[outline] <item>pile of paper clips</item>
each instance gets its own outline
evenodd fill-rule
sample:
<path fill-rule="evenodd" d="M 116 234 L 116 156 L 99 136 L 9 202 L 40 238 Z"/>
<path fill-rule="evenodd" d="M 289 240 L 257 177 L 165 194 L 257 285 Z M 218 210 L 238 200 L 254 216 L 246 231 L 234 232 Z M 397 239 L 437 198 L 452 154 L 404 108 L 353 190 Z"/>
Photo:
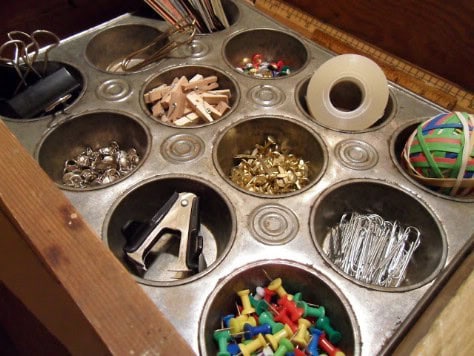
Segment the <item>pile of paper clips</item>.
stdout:
<path fill-rule="evenodd" d="M 361 214 L 354 212 L 342 216 L 338 225 L 331 229 L 329 238 L 328 257 L 346 274 L 364 283 L 385 287 L 399 287 L 405 278 L 408 265 L 415 251 L 420 244 L 420 231 L 415 227 L 411 226 L 404 228 L 397 221 L 393 222 L 387 221 L 377 214 Z"/>
<path fill-rule="evenodd" d="M 49 52 L 60 44 L 58 36 L 48 30 L 37 30 L 30 34 L 20 31 L 12 31 L 7 34 L 8 40 L 0 46 L 0 68 L 4 71 L 15 71 L 17 80 L 11 80 L 11 83 L 1 83 L 12 86 L 7 95 L 2 95 L 2 107 L 5 103 L 14 116 L 21 118 L 30 118 L 42 113 L 48 113 L 55 109 L 58 105 L 66 103 L 72 96 L 72 92 L 81 86 L 80 84 L 64 66 L 51 66 L 49 60 Z M 40 53 L 42 54 L 42 61 L 38 60 Z"/>
<path fill-rule="evenodd" d="M 166 21 L 174 27 L 178 24 L 189 23 L 195 23 L 199 33 L 210 33 L 224 29 L 229 27 L 229 23 L 221 2 L 221 0 L 191 0 L 187 1 L 181 0 L 145 0 L 146 3 Z"/>

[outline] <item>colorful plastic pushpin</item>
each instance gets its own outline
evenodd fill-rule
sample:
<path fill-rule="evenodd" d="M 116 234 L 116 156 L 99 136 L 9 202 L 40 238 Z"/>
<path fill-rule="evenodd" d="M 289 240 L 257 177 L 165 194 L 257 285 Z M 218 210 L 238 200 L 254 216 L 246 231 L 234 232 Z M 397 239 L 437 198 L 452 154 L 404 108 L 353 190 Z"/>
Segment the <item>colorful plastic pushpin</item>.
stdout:
<path fill-rule="evenodd" d="M 251 304 L 254 309 L 255 307 L 255 312 L 259 315 L 263 312 L 269 309 L 269 305 L 268 304 L 265 300 L 261 299 L 260 300 L 256 300 L 254 296 L 250 295 L 249 294 L 249 299 Z"/>
<path fill-rule="evenodd" d="M 272 334 L 274 334 L 283 329 L 284 325 L 282 323 L 276 322 L 275 322 L 273 317 L 271 313 L 269 312 L 262 312 L 259 316 L 259 320 L 260 324 L 268 324 L 270 325 L 272 330 Z"/>
<path fill-rule="evenodd" d="M 231 355 L 227 350 L 228 343 L 231 338 L 231 334 L 230 330 L 215 330 L 213 336 L 214 340 L 217 342 L 219 350 L 217 354 L 217 356 L 231 356 Z"/>
<path fill-rule="evenodd" d="M 221 318 L 222 322 L 222 326 L 225 328 L 229 328 L 229 323 L 230 319 L 234 318 L 236 316 L 233 314 L 228 314 L 226 315 Z"/>
<path fill-rule="evenodd" d="M 258 301 L 259 300 L 263 299 L 263 298 L 265 295 L 265 289 L 263 287 L 259 286 L 256 287 L 256 292 L 254 296 L 254 299 Z"/>
<path fill-rule="evenodd" d="M 240 353 L 240 349 L 238 345 L 239 344 L 233 343 L 229 343 L 227 346 L 227 350 L 231 355 L 232 356 L 238 355 Z"/>
<path fill-rule="evenodd" d="M 250 291 L 249 289 L 245 289 L 238 292 L 237 293 L 241 299 L 242 304 L 243 308 L 241 312 L 244 314 L 248 315 L 253 313 L 256 311 L 255 310 L 251 305 L 249 297 Z"/>
<path fill-rule="evenodd" d="M 276 351 L 277 350 L 280 339 L 285 338 L 290 338 L 292 337 L 294 333 L 293 332 L 289 326 L 285 324 L 282 330 L 278 331 L 277 333 L 265 335 L 265 337 L 274 351 Z"/>
<path fill-rule="evenodd" d="M 298 292 L 294 294 L 293 297 L 293 301 L 298 302 L 302 300 L 302 293 L 300 292 Z"/>
<path fill-rule="evenodd" d="M 282 279 L 280 278 L 276 278 L 268 285 L 268 289 L 272 291 L 275 291 L 279 296 L 281 298 L 287 295 L 289 300 L 292 300 L 293 296 L 289 295 L 283 287 L 282 284 Z"/>
<path fill-rule="evenodd" d="M 336 344 L 341 340 L 342 336 L 340 332 L 333 329 L 333 327 L 331 326 L 329 318 L 326 316 L 321 316 L 316 322 L 316 328 L 317 328 L 324 331 L 327 336 L 327 337 L 331 343 Z"/>
<path fill-rule="evenodd" d="M 293 342 L 299 346 L 303 348 L 305 348 L 308 344 L 310 335 L 308 329 L 311 325 L 311 322 L 306 319 L 302 318 L 298 320 L 298 329 L 295 335 L 292 339 Z"/>
<path fill-rule="evenodd" d="M 278 300 L 278 305 L 282 306 L 282 307 L 286 308 L 288 316 L 289 316 L 291 320 L 295 322 L 303 316 L 304 312 L 303 308 L 298 308 L 295 302 L 291 300 L 288 299 L 288 295 L 285 295 Z"/>
<path fill-rule="evenodd" d="M 318 348 L 319 339 L 320 335 L 324 332 L 316 328 L 312 328 L 310 329 L 311 337 L 309 343 L 306 348 L 306 351 L 309 356 L 317 356 L 319 355 Z"/>
<path fill-rule="evenodd" d="M 265 339 L 262 334 L 258 334 L 257 337 L 247 344 L 241 343 L 240 342 L 239 347 L 241 351 L 244 356 L 249 356 L 254 352 L 261 348 L 265 347 L 266 343 Z"/>
<path fill-rule="evenodd" d="M 286 338 L 281 338 L 283 339 L 280 339 L 278 347 L 275 351 L 274 356 L 283 356 L 288 352 L 290 352 L 294 350 L 294 346 L 291 341 Z"/>
<path fill-rule="evenodd" d="M 297 348 L 296 347 L 293 351 L 294 356 L 307 356 L 303 350 Z"/>
<path fill-rule="evenodd" d="M 263 299 L 269 303 L 271 303 L 271 299 L 276 293 L 276 292 L 271 290 L 268 287 L 264 288 L 264 290 L 265 294 Z"/>
<path fill-rule="evenodd" d="M 322 333 L 319 338 L 318 344 L 322 350 L 323 350 L 328 353 L 329 356 L 345 356 L 344 352 L 343 352 L 329 341 L 324 333 Z"/>
<path fill-rule="evenodd" d="M 312 307 L 307 303 L 303 301 L 299 301 L 296 303 L 298 307 L 303 309 L 304 313 L 303 312 L 303 317 L 312 317 L 319 318 L 325 316 L 325 310 L 324 306 L 316 307 Z"/>
<path fill-rule="evenodd" d="M 274 320 L 282 323 L 289 326 L 292 330 L 294 332 L 296 332 L 297 328 L 298 328 L 296 324 L 292 321 L 288 314 L 287 309 L 284 307 L 280 309 L 277 315 L 275 315 Z"/>
<path fill-rule="evenodd" d="M 244 325 L 247 323 L 253 326 L 257 325 L 256 321 L 254 317 L 250 317 L 247 315 L 243 314 L 234 318 L 230 319 L 229 324 L 231 334 L 237 334 L 243 331 Z"/>
<path fill-rule="evenodd" d="M 254 326 L 247 324 L 244 325 L 244 334 L 245 338 L 249 339 L 253 338 L 259 334 L 263 334 L 263 335 L 272 333 L 272 330 L 270 324 L 260 323 L 260 325 Z"/>

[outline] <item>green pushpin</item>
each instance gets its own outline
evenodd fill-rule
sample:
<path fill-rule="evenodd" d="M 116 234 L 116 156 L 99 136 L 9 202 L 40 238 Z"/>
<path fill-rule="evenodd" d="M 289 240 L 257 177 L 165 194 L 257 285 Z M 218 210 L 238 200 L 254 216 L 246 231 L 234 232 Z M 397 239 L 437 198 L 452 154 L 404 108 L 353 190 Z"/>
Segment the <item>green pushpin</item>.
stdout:
<path fill-rule="evenodd" d="M 274 334 L 278 332 L 284 328 L 284 324 L 277 322 L 274 321 L 273 317 L 270 312 L 266 311 L 260 314 L 259 319 L 259 323 L 262 324 L 268 324 L 270 325 L 272 330 L 272 334 Z"/>
<path fill-rule="evenodd" d="M 315 308 L 317 307 L 312 307 L 307 303 L 303 301 L 300 301 L 296 303 L 298 308 L 302 308 L 304 310 L 303 317 L 308 317 L 306 316 L 318 318 L 326 316 L 325 315 L 325 308 L 322 306 Z"/>
<path fill-rule="evenodd" d="M 297 293 L 293 295 L 293 301 L 297 303 L 297 302 L 302 301 L 302 294 L 301 292 L 297 292 Z"/>
<path fill-rule="evenodd" d="M 341 340 L 342 336 L 340 332 L 333 329 L 331 325 L 330 326 L 330 321 L 328 317 L 327 316 L 323 316 L 319 318 L 318 319 L 316 323 L 316 328 L 323 330 L 326 334 L 331 343 L 336 344 Z"/>
<path fill-rule="evenodd" d="M 263 312 L 268 310 L 269 308 L 269 307 L 266 301 L 262 299 L 263 300 L 256 300 L 253 295 L 249 295 L 250 302 L 252 306 L 256 311 L 257 315 L 259 315 Z"/>
<path fill-rule="evenodd" d="M 281 338 L 283 339 L 280 339 L 278 348 L 277 349 L 274 353 L 273 355 L 276 356 L 283 356 L 288 352 L 290 352 L 294 350 L 294 346 L 291 342 L 291 341 L 286 338 Z"/>
<path fill-rule="evenodd" d="M 226 329 L 227 330 L 215 330 L 213 336 L 214 340 L 218 343 L 219 352 L 218 350 L 217 356 L 231 356 L 231 355 L 227 350 L 228 341 L 231 339 L 231 335 L 230 330 Z"/>

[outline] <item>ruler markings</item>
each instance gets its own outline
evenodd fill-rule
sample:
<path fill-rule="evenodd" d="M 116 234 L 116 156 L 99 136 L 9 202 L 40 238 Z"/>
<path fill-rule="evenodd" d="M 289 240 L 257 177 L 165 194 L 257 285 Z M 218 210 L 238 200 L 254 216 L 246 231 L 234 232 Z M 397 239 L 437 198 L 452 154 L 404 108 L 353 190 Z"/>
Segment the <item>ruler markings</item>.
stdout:
<path fill-rule="evenodd" d="M 255 5 L 260 9 L 274 16 L 284 18 L 305 33 L 313 33 L 316 29 L 364 53 L 370 54 L 374 58 L 385 63 L 390 65 L 394 68 L 410 75 L 415 78 L 419 79 L 445 93 L 455 97 L 457 100 L 457 106 L 463 109 L 474 109 L 474 94 L 466 91 L 434 74 L 431 74 L 421 68 L 416 67 L 408 62 L 390 55 L 376 47 L 362 41 L 334 27 L 319 21 L 312 16 L 300 10 L 281 1 L 275 0 L 256 0 Z"/>

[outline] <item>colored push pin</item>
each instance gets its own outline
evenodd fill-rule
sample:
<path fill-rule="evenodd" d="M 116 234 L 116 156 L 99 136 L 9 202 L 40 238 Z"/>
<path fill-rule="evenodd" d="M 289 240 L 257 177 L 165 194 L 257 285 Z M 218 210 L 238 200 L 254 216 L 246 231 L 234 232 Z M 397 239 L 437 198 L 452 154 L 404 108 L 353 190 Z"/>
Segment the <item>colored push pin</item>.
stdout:
<path fill-rule="evenodd" d="M 323 306 L 317 307 L 312 307 L 307 303 L 303 301 L 298 301 L 296 304 L 298 307 L 303 309 L 303 317 L 312 317 L 319 318 L 325 316 L 325 309 Z"/>
<path fill-rule="evenodd" d="M 236 316 L 233 314 L 230 314 L 226 315 L 221 318 L 222 324 L 223 327 L 225 328 L 229 328 L 229 323 L 230 319 L 234 318 Z"/>
<path fill-rule="evenodd" d="M 275 350 L 274 356 L 283 356 L 287 354 L 288 352 L 292 352 L 294 349 L 294 347 L 291 341 L 286 338 L 282 338 L 281 340 L 280 338 L 279 344 L 277 350 Z"/>
<path fill-rule="evenodd" d="M 300 292 L 298 292 L 294 294 L 293 297 L 293 301 L 298 302 L 302 300 L 302 293 Z"/>
<path fill-rule="evenodd" d="M 317 319 L 316 324 L 316 328 L 317 328 L 324 331 L 331 343 L 336 344 L 341 340 L 342 336 L 340 332 L 333 329 L 331 325 L 330 326 L 330 321 L 328 317 L 324 316 Z"/>
<path fill-rule="evenodd" d="M 240 349 L 238 345 L 239 344 L 233 343 L 229 343 L 227 346 L 227 350 L 230 354 L 232 356 L 238 355 L 240 353 Z"/>
<path fill-rule="evenodd" d="M 229 325 L 231 334 L 237 334 L 243 331 L 244 325 L 247 323 L 253 326 L 256 326 L 256 321 L 254 317 L 250 317 L 244 314 L 231 319 L 230 318 Z"/>
<path fill-rule="evenodd" d="M 298 328 L 296 324 L 292 321 L 288 315 L 287 309 L 284 306 L 283 308 L 279 310 L 279 312 L 274 318 L 275 321 L 280 322 L 287 325 L 291 328 L 293 332 L 296 332 L 297 328 Z"/>
<path fill-rule="evenodd" d="M 237 293 L 241 299 L 243 308 L 241 312 L 244 314 L 248 315 L 249 314 L 255 313 L 255 310 L 251 305 L 249 297 L 250 291 L 249 289 L 245 289 L 238 292 Z"/>
<path fill-rule="evenodd" d="M 320 330 L 316 328 L 312 328 L 310 329 L 311 337 L 309 343 L 306 348 L 306 351 L 309 356 L 317 356 L 319 355 L 318 348 L 319 339 L 321 335 L 323 332 Z"/>
<path fill-rule="evenodd" d="M 293 351 L 294 356 L 307 356 L 304 351 L 301 350 L 297 348 L 296 347 Z"/>
<path fill-rule="evenodd" d="M 282 306 L 282 307 L 286 308 L 288 316 L 289 316 L 291 320 L 295 322 L 296 321 L 302 317 L 304 313 L 304 311 L 302 308 L 298 308 L 295 302 L 292 301 L 288 299 L 288 295 L 285 295 L 278 300 L 278 305 Z"/>
<path fill-rule="evenodd" d="M 252 306 L 253 307 L 255 308 L 255 312 L 259 315 L 263 312 L 269 309 L 269 305 L 268 304 L 265 300 L 261 299 L 257 300 L 254 296 L 250 295 L 249 294 L 249 299 Z"/>
<path fill-rule="evenodd" d="M 241 353 L 245 356 L 249 356 L 254 352 L 261 348 L 265 347 L 266 343 L 265 339 L 262 334 L 258 334 L 257 337 L 247 344 L 241 343 L 239 343 L 239 347 L 241 351 Z"/>
<path fill-rule="evenodd" d="M 215 330 L 213 336 L 214 340 L 217 342 L 219 350 L 217 354 L 217 356 L 231 356 L 230 352 L 227 351 L 228 342 L 229 342 L 231 338 L 231 334 L 230 330 Z"/>
<path fill-rule="evenodd" d="M 276 278 L 269 284 L 267 288 L 272 291 L 275 291 L 279 296 L 281 298 L 287 295 L 289 300 L 292 300 L 293 296 L 289 295 L 283 287 L 282 284 L 282 279 L 280 278 Z"/>
<path fill-rule="evenodd" d="M 325 334 L 323 333 L 322 333 L 319 338 L 318 344 L 321 349 L 328 353 L 329 356 L 345 356 L 345 353 L 335 346 L 327 339 Z"/>
<path fill-rule="evenodd" d="M 271 313 L 267 311 L 266 312 L 262 312 L 259 316 L 259 320 L 260 324 L 266 324 L 270 325 L 272 332 L 273 335 L 284 328 L 284 324 L 277 322 L 275 322 Z"/>
<path fill-rule="evenodd" d="M 295 335 L 292 339 L 293 342 L 299 346 L 303 348 L 304 348 L 308 345 L 309 339 L 309 333 L 308 329 L 311 325 L 311 322 L 306 319 L 302 318 L 298 320 L 298 329 Z"/>
<path fill-rule="evenodd" d="M 244 326 L 244 335 L 246 339 L 251 339 L 253 338 L 259 334 L 263 334 L 263 335 L 272 333 L 272 330 L 270 324 L 261 324 L 257 326 L 253 326 L 247 323 Z"/>
<path fill-rule="evenodd" d="M 256 292 L 254 296 L 254 299 L 258 301 L 259 300 L 263 299 L 265 295 L 265 289 L 263 287 L 259 286 L 256 287 Z"/>
<path fill-rule="evenodd" d="M 271 303 L 271 299 L 276 293 L 276 292 L 271 290 L 268 287 L 264 288 L 264 290 L 265 294 L 263 299 L 269 303 Z"/>
<path fill-rule="evenodd" d="M 278 331 L 277 333 L 264 335 L 266 336 L 265 337 L 274 351 L 278 350 L 279 341 L 283 338 L 290 338 L 292 337 L 294 333 L 293 332 L 289 326 L 285 324 L 282 330 Z"/>

